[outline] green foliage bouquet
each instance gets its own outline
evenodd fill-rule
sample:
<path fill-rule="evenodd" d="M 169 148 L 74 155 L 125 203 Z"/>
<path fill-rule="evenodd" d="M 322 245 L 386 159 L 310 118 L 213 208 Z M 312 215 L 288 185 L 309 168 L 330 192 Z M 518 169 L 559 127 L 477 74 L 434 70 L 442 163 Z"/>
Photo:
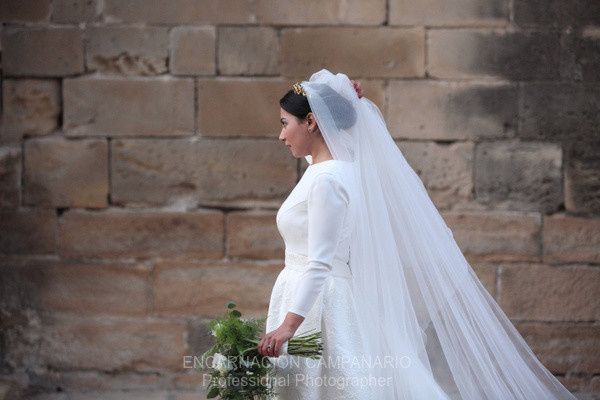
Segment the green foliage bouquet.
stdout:
<path fill-rule="evenodd" d="M 274 367 L 269 358 L 259 353 L 257 345 L 260 341 L 260 333 L 264 331 L 266 319 L 251 319 L 241 318 L 241 313 L 235 309 L 236 303 L 230 302 L 226 305 L 228 310 L 223 318 L 211 320 L 209 326 L 215 339 L 214 345 L 202 355 L 202 365 L 207 367 L 208 361 L 212 356 L 212 361 L 208 369 L 211 377 L 208 389 L 207 398 L 217 398 L 225 400 L 261 400 L 272 399 L 275 394 L 269 378 Z M 321 332 L 314 332 L 295 336 L 282 346 L 281 353 L 317 359 L 321 357 L 322 351 Z"/>

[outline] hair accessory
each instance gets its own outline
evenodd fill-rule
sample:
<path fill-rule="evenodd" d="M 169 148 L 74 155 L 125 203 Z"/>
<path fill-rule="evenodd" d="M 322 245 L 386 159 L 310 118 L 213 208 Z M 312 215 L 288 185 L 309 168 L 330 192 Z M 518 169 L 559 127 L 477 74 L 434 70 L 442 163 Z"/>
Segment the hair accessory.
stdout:
<path fill-rule="evenodd" d="M 297 81 L 296 83 L 294 83 L 292 87 L 293 89 L 296 94 L 300 94 L 306 96 L 306 93 L 302 87 Z"/>

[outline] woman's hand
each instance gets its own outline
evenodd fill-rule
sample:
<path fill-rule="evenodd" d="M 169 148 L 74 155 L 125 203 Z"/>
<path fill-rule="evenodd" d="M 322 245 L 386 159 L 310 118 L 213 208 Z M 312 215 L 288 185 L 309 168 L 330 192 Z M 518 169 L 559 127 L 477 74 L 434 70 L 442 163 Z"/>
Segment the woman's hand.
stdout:
<path fill-rule="evenodd" d="M 258 350 L 261 355 L 272 357 L 278 357 L 282 346 L 286 341 L 293 337 L 294 334 L 305 318 L 302 316 L 292 312 L 288 312 L 282 324 L 275 330 L 261 336 L 261 339 L 258 345 Z"/>
<path fill-rule="evenodd" d="M 359 81 L 351 80 L 353 81 L 351 81 L 357 94 L 359 98 L 362 98 L 363 94 L 362 95 L 362 90 L 361 85 Z"/>
<path fill-rule="evenodd" d="M 280 355 L 280 350 L 283 344 L 288 340 L 293 337 L 295 331 L 289 325 L 283 324 L 275 330 L 263 335 L 258 345 L 258 352 L 264 356 L 277 357 Z"/>

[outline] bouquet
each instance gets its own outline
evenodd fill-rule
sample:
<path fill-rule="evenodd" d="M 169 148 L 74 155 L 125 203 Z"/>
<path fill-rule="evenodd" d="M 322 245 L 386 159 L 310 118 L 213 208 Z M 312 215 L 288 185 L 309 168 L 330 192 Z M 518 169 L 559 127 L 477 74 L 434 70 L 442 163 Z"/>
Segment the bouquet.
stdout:
<path fill-rule="evenodd" d="M 269 379 L 274 367 L 269 358 L 259 353 L 257 346 L 260 341 L 259 334 L 263 332 L 266 319 L 249 319 L 241 318 L 241 313 L 237 310 L 235 302 L 228 302 L 226 315 L 222 318 L 212 320 L 208 323 L 212 334 L 215 338 L 215 344 L 202 355 L 202 366 L 207 365 L 207 360 L 212 356 L 212 362 L 209 370 L 211 378 L 208 388 L 207 398 L 219 398 L 225 400 L 261 400 L 273 398 L 274 394 L 272 386 Z M 282 353 L 316 359 L 320 358 L 322 353 L 321 332 L 314 332 L 295 336 L 288 340 L 282 347 Z"/>

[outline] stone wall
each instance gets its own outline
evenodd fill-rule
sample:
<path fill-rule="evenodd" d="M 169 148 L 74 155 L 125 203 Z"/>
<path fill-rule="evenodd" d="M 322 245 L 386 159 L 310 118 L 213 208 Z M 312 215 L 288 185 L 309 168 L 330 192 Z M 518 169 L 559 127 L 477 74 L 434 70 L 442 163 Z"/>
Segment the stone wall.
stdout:
<path fill-rule="evenodd" d="M 15 398 L 20 390 L 28 398 L 61 399 L 105 398 L 183 399 L 203 397 L 201 375 L 183 367 L 183 355 L 199 355 L 207 346 L 206 319 L 221 313 L 226 300 L 236 300 L 243 312 L 263 317 L 273 281 L 283 264 L 283 244 L 275 225 L 275 211 L 303 173 L 307 163 L 293 158 L 279 141 L 279 98 L 295 83 L 324 67 L 361 81 L 366 95 L 380 106 L 394 139 L 425 184 L 473 268 L 544 364 L 582 399 L 600 398 L 600 3 L 595 0 L 431 0 L 231 1 L 213 0 L 5 0 L 0 2 L 2 90 L 2 126 L 0 138 L 0 373 L 0 398 Z"/>

